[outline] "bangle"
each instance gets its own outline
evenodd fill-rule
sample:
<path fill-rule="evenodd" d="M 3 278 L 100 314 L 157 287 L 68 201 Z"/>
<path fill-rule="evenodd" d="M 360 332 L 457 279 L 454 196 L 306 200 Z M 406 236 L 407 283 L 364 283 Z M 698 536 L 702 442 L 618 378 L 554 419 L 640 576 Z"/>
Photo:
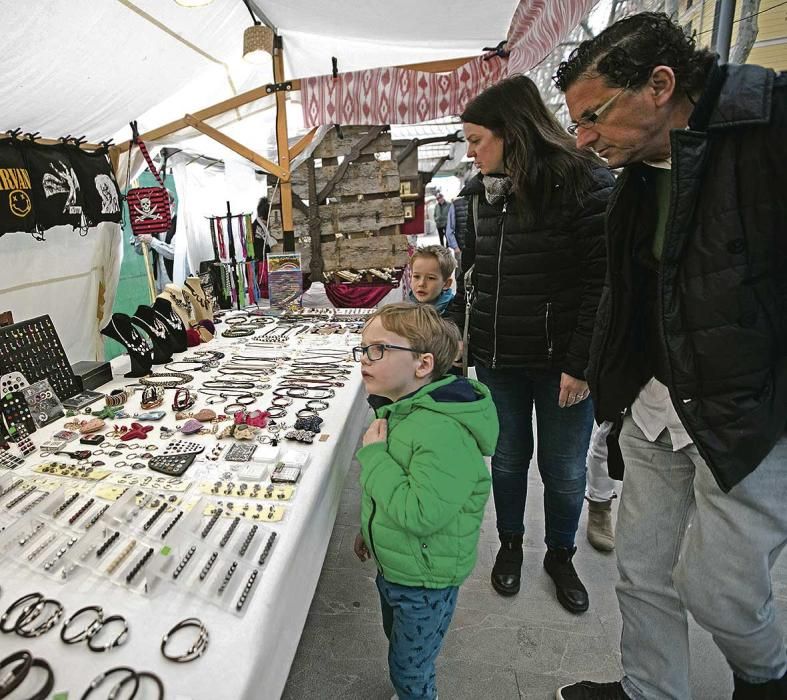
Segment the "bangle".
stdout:
<path fill-rule="evenodd" d="M 166 372 L 164 373 L 152 373 L 139 379 L 139 383 L 145 386 L 161 388 L 173 388 L 184 385 L 194 380 L 192 375 L 180 372 Z M 162 381 L 151 381 L 163 378 L 175 378 Z"/>
<path fill-rule="evenodd" d="M 139 686 L 139 680 L 138 675 L 131 667 L 119 666 L 110 669 L 93 679 L 84 694 L 82 695 L 80 700 L 86 700 L 94 690 L 100 686 L 106 678 L 119 672 L 127 672 L 128 674 L 125 680 L 132 679 L 135 684 L 129 697 L 132 698 L 135 696 Z M 113 694 L 117 688 L 112 690 Z"/>
<path fill-rule="evenodd" d="M 87 645 L 90 650 L 94 652 L 104 652 L 121 645 L 126 641 L 128 635 L 129 629 L 128 623 L 124 617 L 120 615 L 111 615 L 104 620 L 101 626 L 97 628 L 87 635 Z M 123 630 L 108 644 L 101 646 L 94 646 L 92 642 L 102 628 L 112 622 L 121 621 L 123 624 Z"/>
<path fill-rule="evenodd" d="M 271 400 L 271 405 L 277 407 L 287 407 L 293 403 L 293 399 L 289 397 L 285 396 L 275 397 Z"/>
<path fill-rule="evenodd" d="M 5 674 L 0 674 L 0 697 L 4 697 L 9 694 L 22 683 L 28 674 L 33 661 L 33 657 L 31 653 L 25 649 L 8 656 L 0 661 L 0 671 L 20 661 L 9 671 Z"/>
<path fill-rule="evenodd" d="M 266 410 L 269 415 L 269 418 L 278 418 L 282 417 L 286 415 L 286 409 L 282 407 L 276 406 L 272 406 L 266 409 Z"/>
<path fill-rule="evenodd" d="M 315 411 L 322 411 L 328 409 L 329 405 L 327 401 L 319 399 L 312 399 L 306 402 L 306 408 Z"/>
<path fill-rule="evenodd" d="M 52 599 L 41 599 L 33 608 L 29 613 L 23 612 L 17 620 L 14 630 L 18 635 L 28 638 L 34 638 L 42 635 L 52 628 L 61 618 L 64 610 L 63 606 L 59 601 Z M 36 620 L 50 603 L 55 605 L 55 610 L 42 623 L 31 629 L 26 628 L 26 626 Z"/>
<path fill-rule="evenodd" d="M 163 637 L 160 648 L 162 655 L 167 659 L 179 663 L 185 663 L 195 660 L 204 654 L 207 648 L 209 640 L 209 635 L 206 626 L 198 618 L 187 618 L 178 623 L 169 631 Z M 194 644 L 179 656 L 175 656 L 168 654 L 166 647 L 171 636 L 175 635 L 179 631 L 188 627 L 197 627 L 199 630 L 199 634 Z"/>
<path fill-rule="evenodd" d="M 43 599 L 43 595 L 38 592 L 25 595 L 19 598 L 8 607 L 0 618 L 0 632 L 8 634 L 15 631 L 16 625 L 21 618 L 25 615 Z M 28 601 L 34 601 L 23 609 L 13 626 L 9 627 L 5 624 L 13 611 Z"/>
<path fill-rule="evenodd" d="M 174 399 L 172 405 L 172 409 L 175 411 L 184 411 L 193 406 L 196 402 L 196 395 L 192 394 L 188 389 L 182 388 L 178 388 L 175 393 Z"/>
<path fill-rule="evenodd" d="M 138 687 L 140 677 L 141 678 L 150 678 L 156 683 L 158 690 L 158 700 L 163 700 L 164 696 L 164 687 L 160 678 L 156 675 L 150 672 L 144 671 L 139 672 L 134 672 L 134 676 Z M 111 691 L 107 699 L 108 700 L 115 700 L 124 685 L 125 686 L 131 680 L 131 676 L 127 676 Z M 134 693 L 128 696 L 130 698 L 134 698 Z M 84 697 L 80 700 L 84 700 Z"/>
<path fill-rule="evenodd" d="M 151 385 L 146 386 L 142 394 L 140 405 L 143 410 L 150 410 L 159 406 L 163 403 L 163 394 L 156 385 Z"/>
<path fill-rule="evenodd" d="M 75 644 L 83 641 L 98 631 L 104 623 L 103 609 L 99 606 L 95 605 L 89 605 L 82 608 L 69 617 L 63 625 L 60 632 L 60 639 L 66 644 Z M 95 619 L 91 621 L 89 625 L 75 635 L 70 637 L 65 636 L 70 625 L 80 616 L 87 612 L 92 612 L 96 613 Z"/>
<path fill-rule="evenodd" d="M 117 407 L 125 404 L 129 397 L 127 391 L 119 389 L 115 389 L 110 394 L 105 397 L 105 405 L 111 407 Z"/>
<path fill-rule="evenodd" d="M 26 700 L 46 700 L 54 685 L 54 674 L 50 665 L 45 660 L 37 658 L 33 658 L 31 662 L 31 668 L 36 667 L 41 668 L 48 674 L 43 686 Z"/>

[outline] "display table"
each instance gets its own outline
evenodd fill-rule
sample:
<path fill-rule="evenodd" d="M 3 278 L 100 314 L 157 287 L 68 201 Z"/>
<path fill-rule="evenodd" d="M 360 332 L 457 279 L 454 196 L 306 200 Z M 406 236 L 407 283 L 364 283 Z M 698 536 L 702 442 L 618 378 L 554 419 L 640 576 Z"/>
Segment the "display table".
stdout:
<path fill-rule="evenodd" d="M 13 634 L 0 634 L 0 659 L 23 648 L 51 663 L 55 677 L 53 693 L 68 691 L 68 699 L 80 698 L 95 675 L 119 665 L 156 673 L 164 683 L 167 698 L 179 700 L 253 700 L 278 698 L 283 691 L 321 570 L 349 465 L 366 421 L 367 408 L 359 370 L 355 365 L 343 388 L 338 388 L 327 410 L 320 414 L 328 440 L 306 445 L 281 441 L 283 450 L 292 447 L 311 455 L 282 521 L 264 525 L 279 535 L 243 616 L 236 615 L 176 588 L 161 586 L 147 595 L 137 594 L 83 569 L 63 584 L 5 557 L 0 564 L 0 612 L 22 595 L 38 591 L 63 603 L 65 614 L 56 627 L 40 637 L 30 640 Z M 129 621 L 129 641 L 104 653 L 92 653 L 84 644 L 66 645 L 58 637 L 63 621 L 84 605 L 102 605 L 106 615 L 121 614 Z M 206 653 L 194 662 L 179 664 L 164 659 L 159 649 L 163 635 L 179 621 L 194 616 L 206 624 L 210 637 Z M 284 356 L 297 357 L 302 348 L 312 346 L 348 349 L 358 343 L 358 335 L 311 336 L 300 334 L 282 352 Z M 196 493 L 197 482 L 217 478 L 234 468 L 230 462 L 209 462 L 202 456 L 182 477 L 194 483 L 187 494 Z M 218 333 L 214 340 L 196 349 L 243 352 L 243 339 L 223 339 Z M 11 475 L 25 477 L 33 475 L 31 468 L 48 459 L 34 453 Z M 32 435 L 37 445 L 58 431 L 68 419 L 63 418 Z M 153 684 L 143 681 L 136 697 L 142 700 L 157 697 Z M 101 389 L 102 393 L 134 382 L 121 377 Z M 184 439 L 216 443 L 214 435 L 175 436 Z M 114 683 L 110 680 L 90 698 L 106 698 Z M 271 397 L 270 391 L 251 408 L 266 408 Z M 151 423 L 156 427 L 145 442 L 160 441 L 158 423 Z M 139 411 L 139 393 L 127 403 L 132 410 Z M 165 408 L 172 402 L 173 389 L 165 391 Z M 172 412 L 161 423 L 174 427 Z M 72 450 L 83 448 L 77 441 L 65 448 Z M 130 473 L 138 475 L 153 474 L 146 469 Z M 186 646 L 193 635 L 183 632 Z M 131 419 L 106 422 L 129 424 Z M 200 400 L 194 410 L 206 406 Z M 217 333 L 227 325 L 218 325 Z"/>

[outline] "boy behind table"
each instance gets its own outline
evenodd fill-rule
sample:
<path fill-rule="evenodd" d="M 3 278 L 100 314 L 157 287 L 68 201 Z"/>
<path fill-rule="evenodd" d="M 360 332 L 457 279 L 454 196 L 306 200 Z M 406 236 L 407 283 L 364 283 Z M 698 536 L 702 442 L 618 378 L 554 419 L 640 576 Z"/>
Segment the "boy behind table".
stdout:
<path fill-rule="evenodd" d="M 353 547 L 361 562 L 373 556 L 379 569 L 376 581 L 381 602 L 384 631 L 389 640 L 389 672 L 399 700 L 435 700 L 435 663 L 456 605 L 458 588 L 474 567 L 481 523 L 490 488 L 490 475 L 483 456 L 493 454 L 499 429 L 496 412 L 487 387 L 472 380 L 446 375 L 458 351 L 458 331 L 454 325 L 441 319 L 430 305 L 391 304 L 376 312 L 364 327 L 361 346 L 353 349 L 355 359 L 361 362 L 363 380 L 368 393 L 387 398 L 389 403 L 378 408 L 357 455 L 361 465 L 362 507 L 360 532 Z"/>
<path fill-rule="evenodd" d="M 411 258 L 410 264 L 412 273 L 412 287 L 409 297 L 410 301 L 421 304 L 429 304 L 435 307 L 438 313 L 442 316 L 454 296 L 451 287 L 456 261 L 451 251 L 446 246 L 432 245 L 416 249 Z"/>

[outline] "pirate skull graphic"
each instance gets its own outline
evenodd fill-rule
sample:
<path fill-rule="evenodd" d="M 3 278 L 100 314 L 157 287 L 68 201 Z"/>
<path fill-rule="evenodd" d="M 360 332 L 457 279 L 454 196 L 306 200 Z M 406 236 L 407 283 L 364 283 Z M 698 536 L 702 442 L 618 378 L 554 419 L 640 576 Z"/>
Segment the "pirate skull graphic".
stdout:
<path fill-rule="evenodd" d="M 134 222 L 140 222 L 148 220 L 160 220 L 164 217 L 158 212 L 158 205 L 154 205 L 148 197 L 144 197 L 139 199 L 139 205 L 134 206 L 137 215 Z"/>

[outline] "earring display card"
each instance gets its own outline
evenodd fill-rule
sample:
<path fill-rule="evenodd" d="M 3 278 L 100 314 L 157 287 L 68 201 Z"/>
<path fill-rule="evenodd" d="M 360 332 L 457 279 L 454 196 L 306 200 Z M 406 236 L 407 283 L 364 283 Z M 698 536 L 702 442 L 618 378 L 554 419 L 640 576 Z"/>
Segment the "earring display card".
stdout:
<path fill-rule="evenodd" d="M 11 441 L 19 442 L 21 438 L 25 437 L 36 430 L 36 425 L 21 391 L 7 393 L 0 400 L 0 413 L 2 417 L 0 424 L 0 437 L 4 437 Z"/>
<path fill-rule="evenodd" d="M 49 380 L 41 380 L 29 386 L 22 389 L 21 392 L 26 401 L 36 427 L 41 428 L 45 426 L 64 415 L 63 406 L 48 381 Z"/>
<path fill-rule="evenodd" d="M 73 396 L 82 390 L 79 382 L 72 370 L 51 318 L 45 315 L 4 327 L 0 327 L 0 375 L 19 371 L 31 384 L 46 378 L 60 400 Z"/>

